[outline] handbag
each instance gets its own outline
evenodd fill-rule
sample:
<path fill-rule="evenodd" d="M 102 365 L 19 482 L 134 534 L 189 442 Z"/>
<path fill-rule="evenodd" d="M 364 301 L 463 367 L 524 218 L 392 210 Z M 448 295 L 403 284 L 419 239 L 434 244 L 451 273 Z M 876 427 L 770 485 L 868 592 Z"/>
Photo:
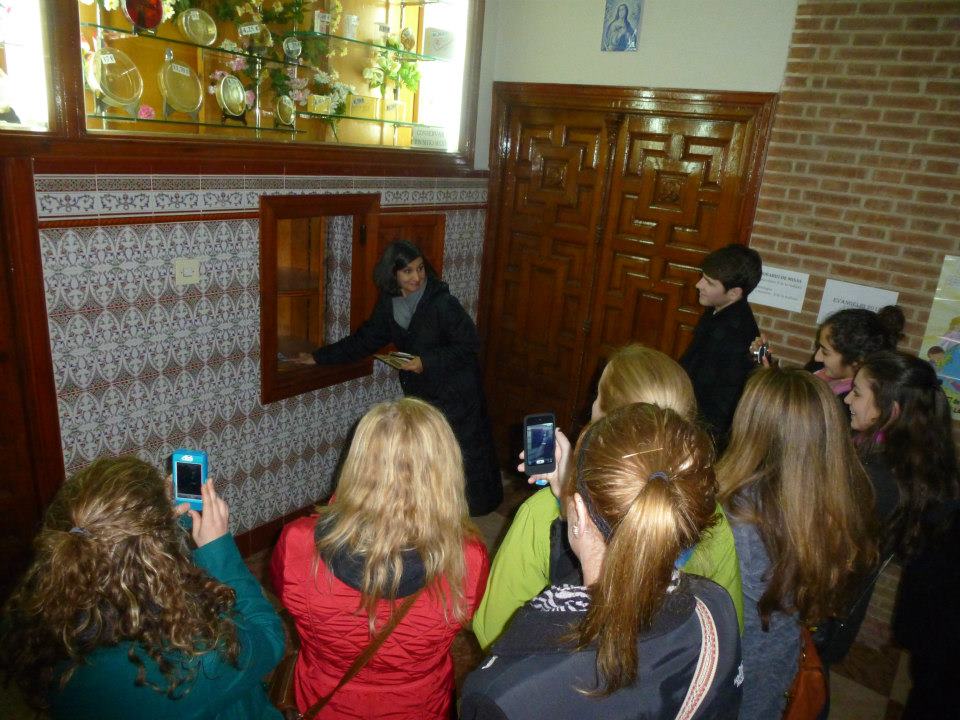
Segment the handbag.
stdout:
<path fill-rule="evenodd" d="M 814 644 L 812 634 L 806 626 L 802 626 L 800 636 L 800 651 L 798 669 L 790 688 L 787 692 L 787 703 L 782 720 L 814 720 L 819 716 L 827 701 L 827 683 L 823 666 Z"/>
<path fill-rule="evenodd" d="M 273 704 L 278 708 L 287 720 L 310 720 L 331 700 L 335 693 L 354 677 L 372 658 L 410 609 L 425 588 L 421 588 L 413 594 L 406 597 L 401 605 L 395 609 L 388 621 L 361 652 L 350 667 L 346 670 L 334 688 L 318 700 L 304 713 L 299 713 L 296 702 L 295 693 L 294 672 L 299 653 L 286 656 L 277 667 L 272 678 L 268 695 Z"/>

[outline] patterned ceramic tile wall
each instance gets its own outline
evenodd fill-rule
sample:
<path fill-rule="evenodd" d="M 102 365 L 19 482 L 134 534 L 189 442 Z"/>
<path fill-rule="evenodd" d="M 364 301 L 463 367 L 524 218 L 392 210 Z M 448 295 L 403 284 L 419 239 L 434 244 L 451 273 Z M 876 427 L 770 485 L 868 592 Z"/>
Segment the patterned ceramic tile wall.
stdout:
<path fill-rule="evenodd" d="M 131 215 L 130 224 L 42 227 L 40 235 L 49 322 L 65 462 L 69 475 L 99 456 L 134 452 L 159 466 L 176 446 L 199 446 L 210 452 L 211 466 L 231 506 L 234 531 L 245 531 L 309 504 L 327 492 L 347 429 L 374 403 L 401 395 L 394 372 L 378 364 L 373 375 L 265 406 L 260 403 L 258 224 L 254 219 L 217 219 L 217 212 L 257 209 L 259 193 L 379 191 L 384 204 L 442 204 L 486 201 L 485 181 L 420 178 L 280 177 L 61 176 L 37 176 L 37 201 L 41 221 Z M 444 273 L 454 293 L 475 318 L 485 215 L 483 209 L 447 210 Z M 349 317 L 349 297 L 335 289 L 348 287 L 349 246 L 329 269 L 331 292 L 338 298 L 333 327 Z M 197 286 L 177 287 L 174 282 L 173 260 L 180 257 L 200 258 L 202 280 Z M 207 217 L 178 222 L 168 216 L 182 213 Z M 153 213 L 164 213 L 163 223 L 150 221 Z"/>

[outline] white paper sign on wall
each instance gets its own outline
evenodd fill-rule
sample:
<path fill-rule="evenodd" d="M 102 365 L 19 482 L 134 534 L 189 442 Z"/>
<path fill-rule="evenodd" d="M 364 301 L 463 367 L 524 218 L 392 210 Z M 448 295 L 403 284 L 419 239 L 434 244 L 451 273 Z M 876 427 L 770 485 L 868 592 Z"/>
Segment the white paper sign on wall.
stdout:
<path fill-rule="evenodd" d="M 822 323 L 825 318 L 837 311 L 850 308 L 863 308 L 876 311 L 885 306 L 897 304 L 898 292 L 831 279 L 827 279 L 816 323 Z"/>
<path fill-rule="evenodd" d="M 748 298 L 751 305 L 756 304 L 783 309 L 794 312 L 801 312 L 809 279 L 810 274 L 764 265 L 761 281 Z"/>

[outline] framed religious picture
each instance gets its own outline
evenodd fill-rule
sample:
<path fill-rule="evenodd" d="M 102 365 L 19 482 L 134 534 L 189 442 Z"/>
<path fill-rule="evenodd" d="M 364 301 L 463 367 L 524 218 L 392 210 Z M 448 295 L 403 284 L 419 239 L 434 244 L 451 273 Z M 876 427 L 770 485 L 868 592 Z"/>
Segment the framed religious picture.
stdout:
<path fill-rule="evenodd" d="M 638 34 L 641 18 L 642 0 L 606 0 L 605 12 L 601 42 L 601 51 L 612 52 L 636 51 Z"/>

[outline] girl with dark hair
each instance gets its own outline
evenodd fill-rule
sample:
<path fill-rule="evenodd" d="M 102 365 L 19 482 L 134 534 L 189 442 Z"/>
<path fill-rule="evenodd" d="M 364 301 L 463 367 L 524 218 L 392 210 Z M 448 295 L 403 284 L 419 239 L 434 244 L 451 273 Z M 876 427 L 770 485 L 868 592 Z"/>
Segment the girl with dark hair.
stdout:
<path fill-rule="evenodd" d="M 495 509 L 502 500 L 502 486 L 478 363 L 479 340 L 474 322 L 425 260 L 417 245 L 398 239 L 388 245 L 374 269 L 374 279 L 381 295 L 370 318 L 350 336 L 320 348 L 300 359 L 322 365 L 352 362 L 370 355 L 391 342 L 401 351 L 414 356 L 400 368 L 399 381 L 405 396 L 423 399 L 441 410 L 452 427 L 462 451 L 466 475 L 466 494 L 471 516 L 483 515 Z"/>
<path fill-rule="evenodd" d="M 711 440 L 701 428 L 672 410 L 638 402 L 617 409 L 588 426 L 573 452 L 574 475 L 563 486 L 560 501 L 567 516 L 569 545 L 582 564 L 583 584 L 556 584 L 544 590 L 519 611 L 486 660 L 464 682 L 461 718 L 465 720 L 547 718 L 558 720 L 578 718 L 634 719 L 645 718 L 736 718 L 740 699 L 740 653 L 736 612 L 727 591 L 711 581 L 676 569 L 674 560 L 682 550 L 695 544 L 714 519 L 716 483 Z"/>
<path fill-rule="evenodd" d="M 862 510 L 873 503 L 869 481 L 858 459 L 840 407 L 827 385 L 803 370 L 758 369 L 750 378 L 734 417 L 730 443 L 717 468 L 721 500 L 732 526 L 740 565 L 744 602 L 743 658 L 745 675 L 740 720 L 768 720 L 781 717 L 785 704 L 785 694 L 796 674 L 802 625 L 811 625 L 844 613 L 857 589 L 857 582 L 875 566 L 876 554 L 872 516 Z"/>
<path fill-rule="evenodd" d="M 960 487 L 949 403 L 929 362 L 901 352 L 880 352 L 866 358 L 856 376 L 853 390 L 847 398 L 860 451 L 874 481 L 886 484 L 878 496 L 887 500 L 878 503 L 884 548 L 904 563 L 893 625 L 896 640 L 911 652 L 912 687 L 903 718 L 948 717 L 955 713 L 958 701 L 956 680 L 960 673 L 956 650 L 960 643 L 960 617 L 954 603 L 960 592 Z"/>
<path fill-rule="evenodd" d="M 174 509 L 169 486 L 155 468 L 134 457 L 99 459 L 66 483 L 49 506 L 35 544 L 36 558 L 7 604 L 0 639 L 0 664 L 33 704 L 57 718 L 103 720 L 137 718 L 282 718 L 266 697 L 261 680 L 283 656 L 284 632 L 279 618 L 243 561 L 228 529 L 228 508 L 209 481 L 202 486 L 203 512 L 189 511 L 196 548 L 190 553 L 187 533 L 179 526 L 177 515 L 188 511 L 186 504 Z"/>

